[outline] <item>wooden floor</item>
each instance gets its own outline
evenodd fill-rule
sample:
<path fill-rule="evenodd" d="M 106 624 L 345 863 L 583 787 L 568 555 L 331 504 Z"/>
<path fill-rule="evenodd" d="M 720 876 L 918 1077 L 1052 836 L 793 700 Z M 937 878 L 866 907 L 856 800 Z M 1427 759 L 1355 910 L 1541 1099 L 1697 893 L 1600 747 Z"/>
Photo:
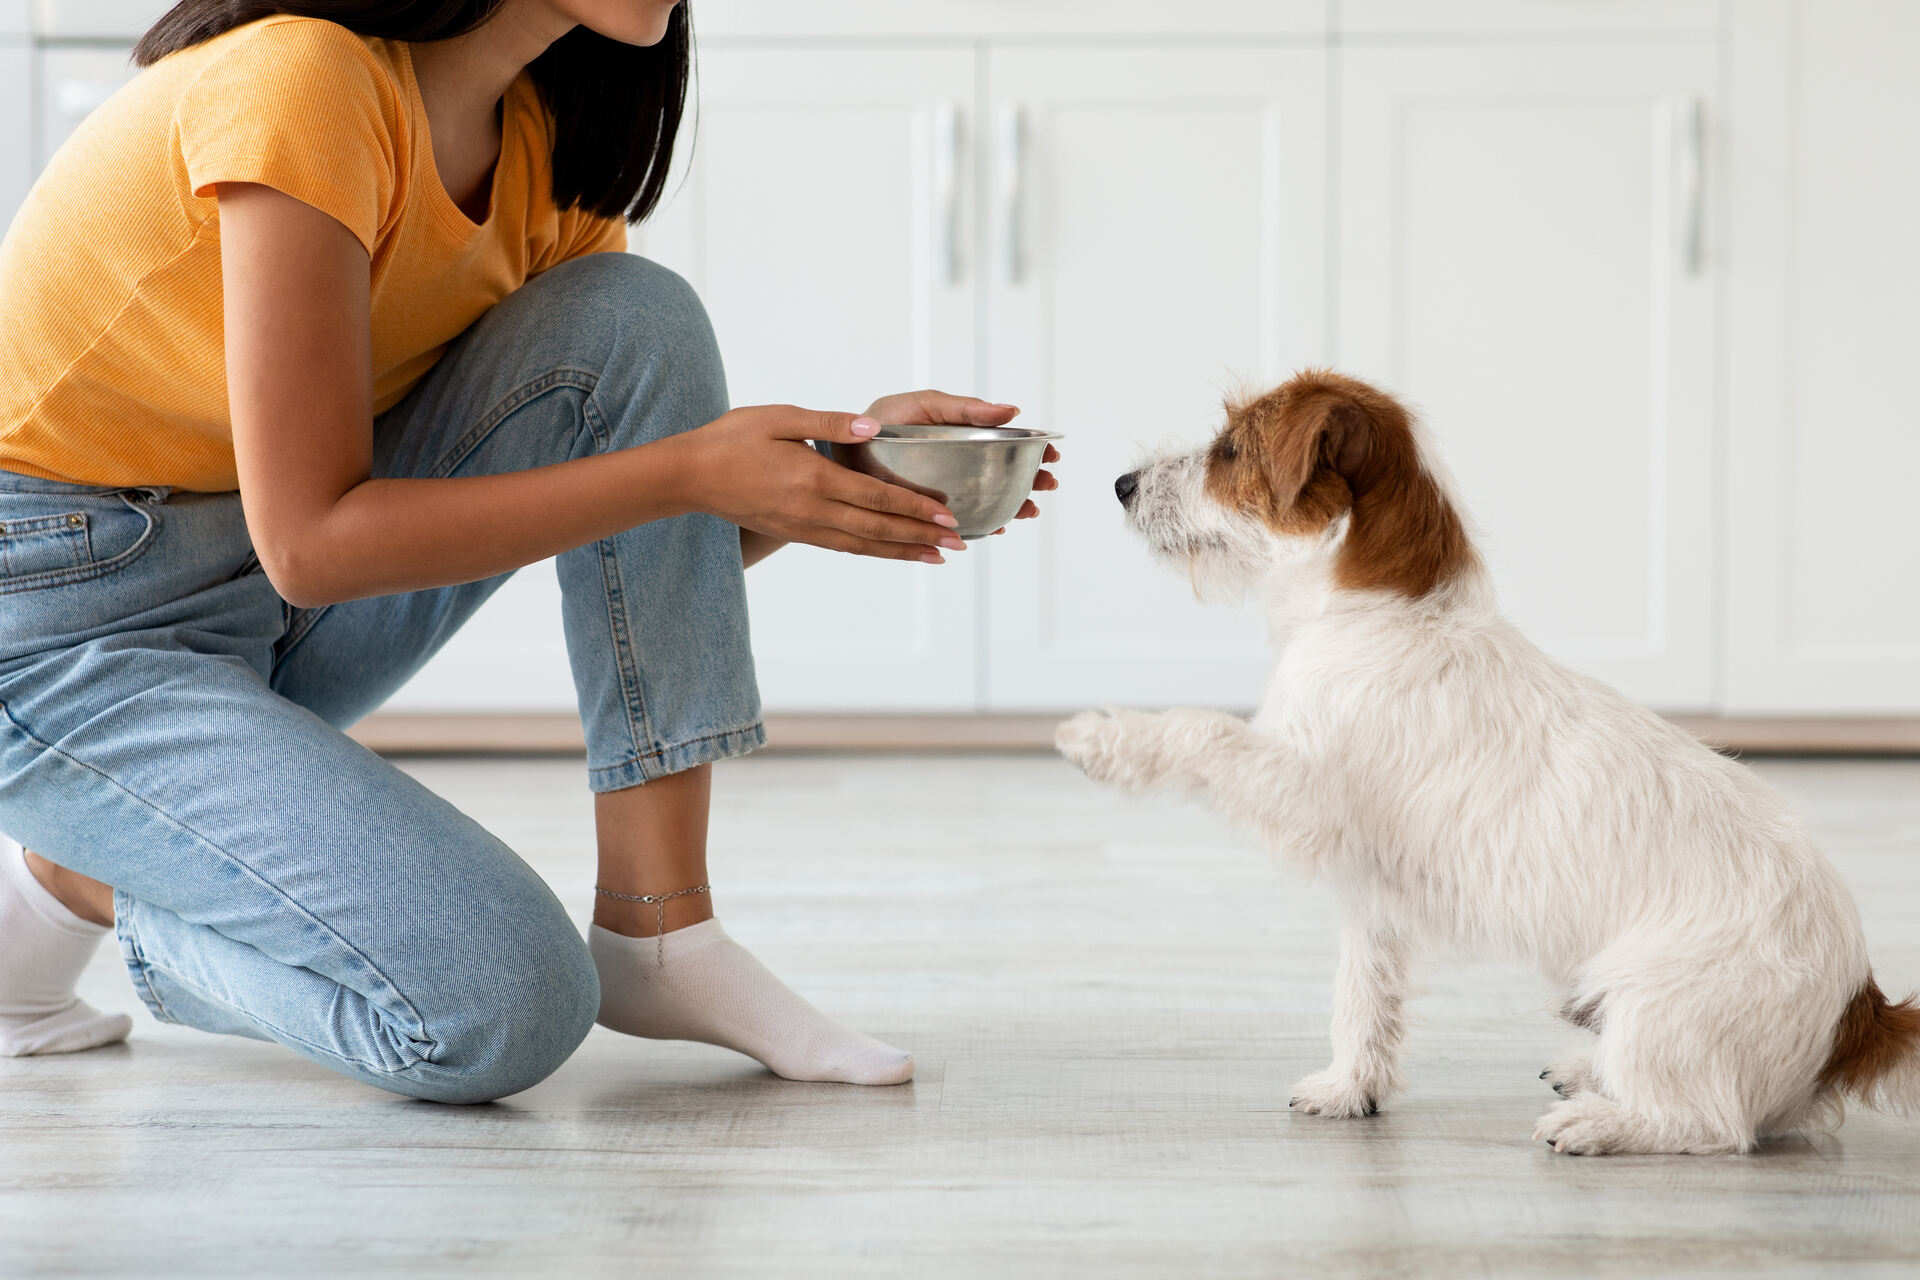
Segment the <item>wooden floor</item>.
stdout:
<path fill-rule="evenodd" d="M 1838 1134 L 1790 1138 L 1747 1158 L 1568 1159 L 1527 1141 L 1551 1095 L 1535 1076 L 1570 1036 L 1542 1013 L 1544 994 L 1526 974 L 1454 964 L 1431 969 L 1411 1045 L 1412 1090 L 1378 1118 L 1336 1123 L 1287 1112 L 1288 1084 L 1322 1065 L 1333 946 L 1328 899 L 1194 807 L 1113 798 L 1047 756 L 762 757 L 721 769 L 715 831 L 720 908 L 732 931 L 818 1004 L 919 1055 L 920 1078 L 898 1090 L 786 1084 L 720 1049 L 635 1042 L 599 1030 L 552 1080 L 504 1104 L 463 1110 L 397 1100 L 339 1079 L 271 1047 L 139 1022 L 129 1046 L 63 1059 L 0 1061 L 0 1274 L 121 1275 L 1182 1276 L 1914 1275 L 1920 1266 L 1920 1123 L 1856 1114 Z M 1774 762 L 1759 767 L 1801 804 L 1857 891 L 1884 986 L 1920 985 L 1920 762 Z M 590 827 L 577 761 L 421 761 L 406 766 L 520 848 L 582 916 L 588 905 Z M 97 1004 L 137 1010 L 115 963 L 103 954 L 86 985 Z"/>

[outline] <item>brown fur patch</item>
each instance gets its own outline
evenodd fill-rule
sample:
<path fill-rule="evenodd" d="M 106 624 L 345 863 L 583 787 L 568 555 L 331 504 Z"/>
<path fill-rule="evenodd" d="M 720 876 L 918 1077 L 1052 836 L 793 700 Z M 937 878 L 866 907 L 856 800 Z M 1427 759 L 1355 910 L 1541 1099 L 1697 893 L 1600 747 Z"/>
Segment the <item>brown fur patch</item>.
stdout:
<path fill-rule="evenodd" d="M 1835 1087 L 1857 1096 L 1869 1095 L 1881 1078 L 1909 1056 L 1920 1052 L 1920 1004 L 1911 996 L 1898 1003 L 1890 1003 L 1870 975 L 1842 1013 L 1835 1030 L 1833 1048 L 1818 1080 L 1823 1087 Z"/>
<path fill-rule="evenodd" d="M 1415 598 L 1422 596 L 1471 565 L 1474 555 L 1462 522 L 1419 459 L 1410 415 L 1396 400 L 1366 383 L 1324 370 L 1307 370 L 1263 397 L 1228 407 L 1228 420 L 1208 456 L 1206 491 L 1224 505 L 1256 514 L 1278 533 L 1305 536 L 1324 530 L 1345 511 L 1353 515 L 1336 569 L 1336 583 L 1348 589 L 1389 591 Z"/>

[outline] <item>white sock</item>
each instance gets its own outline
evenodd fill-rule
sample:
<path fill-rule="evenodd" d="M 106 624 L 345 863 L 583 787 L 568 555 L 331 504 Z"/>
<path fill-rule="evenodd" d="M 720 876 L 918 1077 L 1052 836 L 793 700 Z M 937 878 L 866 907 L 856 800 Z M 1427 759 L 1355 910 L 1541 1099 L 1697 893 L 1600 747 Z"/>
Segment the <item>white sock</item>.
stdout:
<path fill-rule="evenodd" d="M 912 1079 L 913 1056 L 835 1023 L 785 985 L 711 919 L 655 938 L 630 938 L 594 925 L 589 930 L 589 943 L 603 989 L 599 1023 L 614 1030 L 644 1038 L 690 1040 L 722 1046 L 753 1057 L 777 1074 L 790 1080 L 878 1085 L 900 1084 Z"/>
<path fill-rule="evenodd" d="M 126 1014 L 103 1014 L 76 997 L 76 982 L 108 929 L 80 918 L 54 897 L 30 872 L 19 844 L 0 834 L 0 1056 L 14 1057 L 85 1050 L 124 1040 L 133 1024 Z"/>

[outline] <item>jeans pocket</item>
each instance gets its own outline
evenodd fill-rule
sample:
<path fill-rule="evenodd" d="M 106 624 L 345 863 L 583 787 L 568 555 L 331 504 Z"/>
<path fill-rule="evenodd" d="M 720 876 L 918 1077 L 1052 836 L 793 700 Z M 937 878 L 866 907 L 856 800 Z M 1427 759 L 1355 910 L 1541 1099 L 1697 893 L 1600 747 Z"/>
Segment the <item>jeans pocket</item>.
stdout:
<path fill-rule="evenodd" d="M 92 562 L 88 516 L 84 511 L 68 512 L 0 521 L 0 582 L 82 567 Z"/>
<path fill-rule="evenodd" d="M 137 559 L 152 540 L 160 521 L 154 494 L 142 489 L 87 493 L 0 492 L 0 595 L 34 591 L 101 577 Z"/>

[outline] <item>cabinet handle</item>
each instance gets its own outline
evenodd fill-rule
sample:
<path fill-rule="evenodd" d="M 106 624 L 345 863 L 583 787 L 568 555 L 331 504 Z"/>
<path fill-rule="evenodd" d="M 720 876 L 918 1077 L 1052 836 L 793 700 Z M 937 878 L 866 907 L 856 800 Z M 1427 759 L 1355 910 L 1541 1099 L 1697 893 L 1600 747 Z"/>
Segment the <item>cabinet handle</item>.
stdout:
<path fill-rule="evenodd" d="M 935 207 L 938 211 L 939 226 L 936 250 L 942 261 L 941 270 L 948 285 L 958 285 L 963 278 L 961 171 L 964 140 L 961 111 L 958 104 L 948 102 L 936 106 L 932 117 L 933 141 L 932 164 Z"/>
<path fill-rule="evenodd" d="M 1679 171 L 1679 256 L 1685 274 L 1696 275 L 1703 269 L 1704 251 L 1706 176 L 1706 106 L 1701 98 L 1693 97 L 1679 104 L 1677 111 L 1680 156 Z"/>
<path fill-rule="evenodd" d="M 1023 280 L 1026 269 L 1025 221 L 1023 208 L 1026 131 L 1025 110 L 1020 104 L 1014 102 L 1001 110 L 999 122 L 1000 189 L 1003 201 L 1003 236 L 1007 281 L 1017 285 Z"/>

